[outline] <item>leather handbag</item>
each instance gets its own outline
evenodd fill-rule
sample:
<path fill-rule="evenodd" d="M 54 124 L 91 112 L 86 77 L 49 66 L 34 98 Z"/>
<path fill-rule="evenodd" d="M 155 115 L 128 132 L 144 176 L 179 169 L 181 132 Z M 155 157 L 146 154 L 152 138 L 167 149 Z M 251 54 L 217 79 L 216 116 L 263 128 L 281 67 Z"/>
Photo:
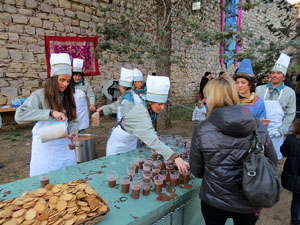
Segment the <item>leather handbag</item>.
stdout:
<path fill-rule="evenodd" d="M 257 129 L 254 132 L 252 143 L 249 154 L 245 159 L 243 163 L 243 170 L 242 183 L 243 191 L 246 197 L 249 201 L 252 206 L 258 208 L 268 208 L 272 207 L 275 203 L 279 201 L 280 195 L 280 185 L 277 173 L 274 165 L 272 161 L 264 155 L 264 145 L 260 141 Z"/>

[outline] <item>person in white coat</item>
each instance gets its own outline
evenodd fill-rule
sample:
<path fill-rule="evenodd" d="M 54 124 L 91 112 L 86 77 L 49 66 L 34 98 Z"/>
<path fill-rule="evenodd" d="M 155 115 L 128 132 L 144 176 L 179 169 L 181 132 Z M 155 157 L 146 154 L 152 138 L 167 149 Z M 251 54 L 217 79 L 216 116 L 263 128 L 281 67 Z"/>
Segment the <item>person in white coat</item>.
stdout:
<path fill-rule="evenodd" d="M 283 143 L 284 139 L 284 135 L 288 133 L 290 127 L 295 117 L 296 109 L 296 98 L 295 93 L 293 89 L 287 86 L 283 82 L 289 66 L 290 61 L 290 57 L 286 54 L 282 53 L 272 69 L 270 76 L 271 80 L 267 85 L 261 85 L 256 88 L 256 94 L 264 99 L 266 108 L 267 118 L 271 121 L 268 125 L 268 131 L 271 138 L 279 160 L 283 159 L 280 150 L 280 148 Z"/>
<path fill-rule="evenodd" d="M 76 89 L 81 89 L 85 93 L 89 100 L 89 109 L 93 112 L 96 110 L 95 105 L 95 96 L 91 86 L 84 78 L 83 68 L 84 64 L 83 66 L 84 61 L 82 59 L 74 58 L 73 61 L 73 69 L 72 78 L 74 82 L 74 85 Z"/>
<path fill-rule="evenodd" d="M 138 104 L 146 100 L 146 93 L 147 89 L 143 79 L 143 75 L 141 71 L 139 69 L 135 68 L 133 71 L 133 80 L 134 84 L 133 91 L 133 95 L 135 103 L 136 104 Z"/>
<path fill-rule="evenodd" d="M 76 107 L 77 119 L 79 123 L 78 127 L 79 131 L 79 133 L 84 133 L 84 130 L 88 128 L 89 126 L 89 114 L 87 100 L 87 96 L 88 96 L 90 103 L 90 109 L 91 111 L 95 111 L 95 99 L 94 94 L 90 85 L 87 81 L 84 80 L 83 67 L 83 62 L 85 62 L 81 59 L 75 58 L 74 57 L 73 62 L 72 82 L 75 88 L 74 98 L 75 98 Z"/>
<path fill-rule="evenodd" d="M 164 159 L 169 160 L 173 160 L 176 164 L 180 172 L 187 171 L 190 165 L 186 162 L 176 153 L 161 141 L 160 141 L 154 128 L 156 123 L 157 114 L 158 114 L 164 109 L 164 105 L 167 100 L 170 87 L 170 81 L 168 77 L 160 76 L 153 76 L 149 75 L 147 78 L 147 99 L 146 101 L 136 105 L 128 112 L 123 116 L 122 120 L 113 131 L 111 137 L 113 139 L 109 144 L 113 145 L 115 154 L 124 152 L 121 147 L 121 152 L 118 147 L 124 143 L 128 142 L 126 135 L 115 135 L 115 131 L 118 127 L 124 134 L 136 136 L 150 148 L 154 150 L 159 154 L 163 156 Z M 131 151 L 135 149 L 134 147 L 127 146 L 125 151 Z"/>
<path fill-rule="evenodd" d="M 45 83 L 44 88 L 34 91 L 26 101 L 16 110 L 15 119 L 18 124 L 23 124 L 33 122 L 35 122 L 32 132 L 32 148 L 30 166 L 30 177 L 51 171 L 60 169 L 67 166 L 75 165 L 76 161 L 75 152 L 70 150 L 68 146 L 68 141 L 66 137 L 52 140 L 46 142 L 42 142 L 41 135 L 41 129 L 52 125 L 54 120 L 58 123 L 57 121 L 63 121 L 68 129 L 68 133 L 77 139 L 77 135 L 76 133 L 78 125 L 76 118 L 76 108 L 73 93 L 73 87 L 70 83 L 72 74 L 71 63 L 69 55 L 65 53 L 58 54 L 51 54 L 50 60 L 51 68 L 51 76 Z"/>
<path fill-rule="evenodd" d="M 123 131 L 119 125 L 119 124 L 122 119 L 126 114 L 128 112 L 133 108 L 135 103 L 131 88 L 133 79 L 133 70 L 128 69 L 124 68 L 121 68 L 120 78 L 119 82 L 120 90 L 122 94 L 117 101 L 111 104 L 102 106 L 96 110 L 100 113 L 103 112 L 104 116 L 117 113 L 117 118 L 116 125 L 113 129 L 112 133 L 107 143 L 106 151 L 106 155 L 112 155 L 129 151 L 137 147 L 137 139 L 135 136 Z M 118 142 L 114 139 L 120 139 L 120 138 L 124 140 L 124 142 Z"/>

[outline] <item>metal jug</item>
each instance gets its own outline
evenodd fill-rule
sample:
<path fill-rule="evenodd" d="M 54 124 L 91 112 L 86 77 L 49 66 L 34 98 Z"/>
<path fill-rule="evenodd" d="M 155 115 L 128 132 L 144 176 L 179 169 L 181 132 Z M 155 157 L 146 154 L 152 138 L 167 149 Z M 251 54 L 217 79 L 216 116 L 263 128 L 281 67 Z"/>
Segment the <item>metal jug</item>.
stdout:
<path fill-rule="evenodd" d="M 94 136 L 90 134 L 82 134 L 84 135 L 79 135 L 78 138 L 75 149 L 76 157 L 78 163 L 89 161 L 95 159 L 95 136 Z"/>

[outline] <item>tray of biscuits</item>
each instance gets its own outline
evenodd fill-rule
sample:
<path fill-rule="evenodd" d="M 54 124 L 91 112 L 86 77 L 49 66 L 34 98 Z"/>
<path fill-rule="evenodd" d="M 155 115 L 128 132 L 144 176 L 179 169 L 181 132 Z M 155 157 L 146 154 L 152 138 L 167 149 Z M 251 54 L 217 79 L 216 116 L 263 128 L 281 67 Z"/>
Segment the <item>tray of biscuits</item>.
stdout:
<path fill-rule="evenodd" d="M 44 188 L 40 188 L 30 192 L 25 192 L 19 197 L 4 202 L 0 202 L 0 225 L 15 225 L 19 224 L 26 225 L 74 225 L 72 224 L 89 225 L 94 224 L 100 221 L 110 209 L 107 205 L 107 201 L 103 200 L 90 185 L 83 180 L 76 180 L 56 185 L 50 184 L 46 185 Z"/>

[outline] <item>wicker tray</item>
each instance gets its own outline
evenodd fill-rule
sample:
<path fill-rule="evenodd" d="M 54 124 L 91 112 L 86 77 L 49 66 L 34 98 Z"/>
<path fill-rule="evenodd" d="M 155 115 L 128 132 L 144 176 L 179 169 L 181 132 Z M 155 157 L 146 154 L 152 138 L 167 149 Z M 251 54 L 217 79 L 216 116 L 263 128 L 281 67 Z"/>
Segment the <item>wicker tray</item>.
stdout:
<path fill-rule="evenodd" d="M 64 223 L 68 225 L 78 224 L 83 225 L 90 225 L 99 222 L 110 210 L 106 203 L 95 191 L 90 185 L 83 180 L 76 180 L 68 183 L 64 183 L 56 185 L 49 184 L 43 188 L 38 189 L 31 192 L 25 192 L 20 197 L 9 200 L 5 202 L 0 202 L 0 224 L 19 224 L 23 223 L 26 224 L 41 225 L 45 224 L 52 225 L 56 225 Z"/>
<path fill-rule="evenodd" d="M 100 214 L 93 217 L 88 218 L 85 220 L 81 222 L 76 224 L 77 225 L 77 224 L 80 225 L 93 225 L 101 221 L 104 217 L 110 210 L 108 206 L 107 208 L 108 209 L 104 212 Z M 105 204 L 106 204 L 104 200 L 98 195 L 97 196 L 99 199 L 100 200 Z"/>

